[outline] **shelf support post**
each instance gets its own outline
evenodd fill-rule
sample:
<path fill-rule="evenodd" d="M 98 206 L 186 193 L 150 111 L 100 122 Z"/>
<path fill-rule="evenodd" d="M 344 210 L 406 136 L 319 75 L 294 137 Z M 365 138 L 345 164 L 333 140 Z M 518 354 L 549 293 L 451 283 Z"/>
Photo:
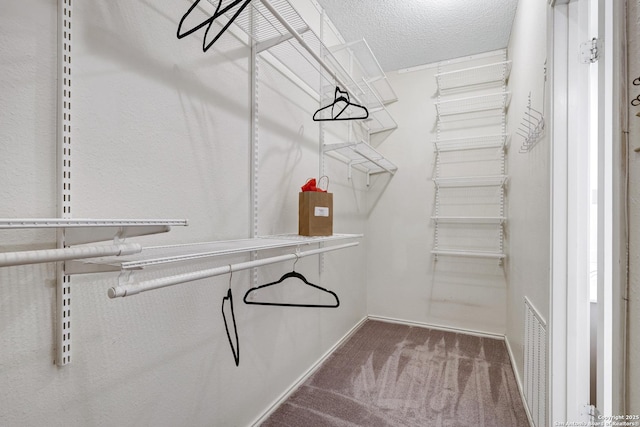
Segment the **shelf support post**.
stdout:
<path fill-rule="evenodd" d="M 71 30 L 72 4 L 71 0 L 58 0 L 58 53 L 58 84 L 57 117 L 57 182 L 58 194 L 57 213 L 59 218 L 71 218 L 71 70 Z M 56 350 L 55 362 L 59 367 L 71 363 L 71 277 L 65 273 L 65 262 L 58 262 L 56 266 L 56 279 L 57 283 L 56 302 L 57 309 L 56 316 Z M 57 248 L 62 249 L 66 247 L 64 227 L 57 230 Z"/>
<path fill-rule="evenodd" d="M 503 218 L 505 217 L 505 193 L 506 181 L 500 188 L 500 203 L 499 216 Z M 504 226 L 502 223 L 498 226 L 499 238 L 499 252 L 504 254 Z M 501 175 L 505 177 L 506 169 L 506 158 L 505 147 L 500 152 L 500 161 Z M 503 110 L 501 118 L 501 133 L 505 136 L 507 132 L 506 121 L 506 111 Z M 505 69 L 502 81 L 503 83 L 502 88 L 504 94 L 507 90 L 506 77 L 506 66 Z M 505 50 L 503 54 L 503 61 L 507 62 L 507 54 Z M 501 267 L 503 264 L 503 259 L 499 258 L 498 263 Z"/>
<path fill-rule="evenodd" d="M 258 209 L 259 204 L 258 193 L 259 148 L 259 89 L 258 85 L 259 71 L 259 59 L 258 57 L 259 49 L 258 45 L 254 39 L 250 37 L 250 44 L 251 48 L 250 57 L 250 67 L 251 113 L 251 133 L 250 138 L 251 160 L 251 174 L 250 178 L 251 182 L 251 200 L 250 204 L 251 216 L 250 220 L 251 224 L 250 237 L 255 239 L 258 235 Z M 256 28 L 258 20 L 254 18 L 257 12 L 255 8 L 250 8 L 250 30 L 252 34 L 256 34 L 257 30 Z M 258 282 L 258 272 L 257 268 L 253 268 L 251 272 L 253 287 L 256 287 Z M 258 255 L 257 251 L 253 251 L 250 255 L 251 262 L 256 260 Z"/>

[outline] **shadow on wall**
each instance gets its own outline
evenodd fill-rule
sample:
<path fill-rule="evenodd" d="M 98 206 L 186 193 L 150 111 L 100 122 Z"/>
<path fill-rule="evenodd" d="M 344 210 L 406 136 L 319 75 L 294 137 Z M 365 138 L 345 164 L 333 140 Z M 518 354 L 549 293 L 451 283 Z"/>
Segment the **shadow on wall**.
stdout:
<path fill-rule="evenodd" d="M 206 103 L 214 102 L 237 115 L 246 116 L 247 95 L 237 96 L 235 92 L 226 91 L 224 85 L 214 84 L 221 76 L 209 75 L 210 79 L 205 81 L 194 73 L 182 74 L 181 59 L 192 58 L 197 51 L 203 56 L 195 62 L 184 63 L 186 70 L 212 70 L 229 75 L 240 72 L 247 74 L 250 50 L 244 43 L 232 37 L 222 37 L 208 53 L 201 52 L 202 36 L 195 34 L 183 40 L 178 40 L 175 35 L 180 15 L 179 11 L 175 10 L 175 17 L 171 17 L 151 4 L 145 3 L 148 7 L 128 7 L 126 13 L 118 3 L 110 3 L 91 4 L 91 14 L 82 17 L 81 22 L 85 25 L 75 29 L 80 32 L 75 39 L 81 39 L 87 44 L 88 54 L 97 58 L 107 58 L 112 61 L 124 65 L 120 71 L 135 72 L 147 79 L 155 80 L 167 87 L 178 86 L 181 92 L 192 98 L 202 99 Z M 151 18 L 147 12 L 151 9 L 166 19 L 160 20 Z M 233 67 L 229 70 L 221 68 L 222 64 Z M 176 52 L 182 51 L 186 53 L 176 58 Z M 154 23 L 155 27 L 149 29 L 150 23 Z M 139 22 L 146 22 L 144 28 Z M 76 73 L 84 78 L 89 77 Z M 107 73 L 115 71 L 102 71 Z"/>

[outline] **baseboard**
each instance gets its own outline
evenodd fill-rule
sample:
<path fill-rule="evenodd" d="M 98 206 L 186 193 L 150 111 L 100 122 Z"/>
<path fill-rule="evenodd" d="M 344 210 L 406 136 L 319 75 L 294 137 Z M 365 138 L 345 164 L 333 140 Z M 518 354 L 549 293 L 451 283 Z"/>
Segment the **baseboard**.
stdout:
<path fill-rule="evenodd" d="M 428 323 L 424 322 L 420 322 L 374 315 L 369 315 L 367 319 L 386 322 L 427 328 L 451 332 L 460 333 L 489 338 L 504 340 L 505 336 L 502 334 L 480 331 L 466 329 Z"/>
<path fill-rule="evenodd" d="M 524 389 L 522 381 L 519 374 L 515 360 L 508 337 L 505 336 L 505 343 L 516 381 L 521 398 L 529 423 L 531 427 L 535 427 L 532 416 L 528 407 L 524 393 Z"/>
<path fill-rule="evenodd" d="M 266 420 L 275 410 L 279 405 L 283 402 L 305 381 L 318 369 L 323 362 L 359 328 L 364 322 L 368 320 L 366 316 L 358 322 L 340 339 L 330 348 L 306 371 L 282 394 L 270 405 L 266 411 L 251 424 L 252 427 L 258 426 Z"/>

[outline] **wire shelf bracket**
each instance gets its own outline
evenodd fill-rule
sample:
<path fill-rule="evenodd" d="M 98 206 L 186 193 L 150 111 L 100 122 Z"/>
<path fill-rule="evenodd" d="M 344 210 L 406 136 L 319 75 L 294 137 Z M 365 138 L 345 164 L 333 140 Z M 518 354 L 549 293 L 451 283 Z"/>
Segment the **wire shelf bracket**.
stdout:
<path fill-rule="evenodd" d="M 398 169 L 396 165 L 391 162 L 367 143 L 362 141 L 358 143 L 346 143 L 324 144 L 324 153 L 336 153 L 340 156 L 332 156 L 348 164 L 348 179 L 352 180 L 352 169 L 355 167 L 367 174 L 367 186 L 370 186 L 370 176 L 375 174 L 386 173 L 394 175 Z"/>

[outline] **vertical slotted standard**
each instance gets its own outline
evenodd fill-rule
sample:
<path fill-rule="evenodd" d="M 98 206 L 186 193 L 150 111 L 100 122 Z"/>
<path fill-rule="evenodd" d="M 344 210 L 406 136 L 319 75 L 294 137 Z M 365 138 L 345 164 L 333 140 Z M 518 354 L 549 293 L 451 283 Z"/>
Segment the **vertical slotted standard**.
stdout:
<path fill-rule="evenodd" d="M 324 150 L 325 138 L 325 124 L 321 120 L 319 123 L 319 145 L 318 149 L 319 163 L 319 169 L 318 180 L 326 174 Z M 318 81 L 319 88 L 318 93 L 320 94 L 319 99 L 319 108 L 321 108 L 326 95 L 325 91 L 330 89 L 326 88 L 323 92 L 323 82 L 325 71 L 322 67 L 319 71 L 319 83 Z M 320 19 L 320 33 L 319 35 L 320 41 L 324 43 L 324 29 L 326 22 L 326 18 L 324 9 L 322 9 Z M 325 258 L 324 254 L 320 254 L 318 258 L 318 267 L 321 280 L 324 269 Z M 320 46 L 320 56 L 324 57 L 325 53 L 323 44 L 321 42 Z M 320 243 L 319 247 L 324 247 L 324 243 Z"/>
<path fill-rule="evenodd" d="M 505 50 L 502 59 L 506 65 L 502 69 L 502 92 L 507 93 L 507 67 L 506 63 L 507 59 L 507 54 Z M 503 218 L 506 216 L 505 211 L 505 185 L 500 186 L 500 207 L 499 216 Z M 500 174 L 505 177 L 506 173 L 506 150 L 504 146 L 500 153 Z M 498 239 L 499 243 L 499 253 L 504 253 L 504 224 L 500 224 L 498 228 L 499 235 Z M 501 135 L 507 135 L 506 111 L 506 107 L 503 111 L 501 118 Z M 498 263 L 502 264 L 502 258 Z"/>
<path fill-rule="evenodd" d="M 546 391 L 547 375 L 546 363 L 547 359 L 546 330 L 546 324 L 540 315 L 527 298 L 525 298 L 525 329 L 524 352 L 524 392 L 527 405 L 533 421 L 536 427 L 541 427 L 545 425 L 546 419 L 546 407 L 547 395 Z"/>
<path fill-rule="evenodd" d="M 259 231 L 258 226 L 259 200 L 258 196 L 259 152 L 259 66 L 260 64 L 258 54 L 257 43 L 253 37 L 249 37 L 249 42 L 251 46 L 250 66 L 251 72 L 251 120 L 252 124 L 250 137 L 251 161 L 251 223 L 250 238 L 257 238 Z M 250 35 L 252 36 L 258 33 L 258 20 L 256 8 L 250 8 Z M 258 268 L 253 268 L 251 272 L 253 287 L 258 286 Z M 255 261 L 258 256 L 258 251 L 253 251 L 250 255 L 251 261 Z"/>
<path fill-rule="evenodd" d="M 58 0 L 58 86 L 57 152 L 58 162 L 57 170 L 58 190 L 58 200 L 57 213 L 59 218 L 71 218 L 71 89 L 72 74 L 71 69 L 72 0 Z M 56 325 L 57 343 L 55 363 L 61 367 L 71 362 L 71 277 L 65 274 L 65 263 L 60 261 L 57 265 L 57 311 Z M 64 228 L 59 228 L 57 234 L 57 248 L 66 248 Z"/>
<path fill-rule="evenodd" d="M 439 218 L 440 214 L 440 199 L 441 195 L 440 190 L 440 186 L 436 185 L 435 191 L 434 216 Z M 440 249 L 439 242 L 439 224 L 437 221 L 434 226 L 434 234 L 433 249 L 437 251 Z M 438 178 L 441 176 L 440 163 L 440 150 L 435 150 L 435 177 Z M 442 137 L 441 134 L 441 121 L 436 117 L 436 141 L 440 141 Z M 439 76 L 442 71 L 442 64 L 438 62 L 438 68 L 437 72 Z M 439 89 L 437 101 L 441 102 L 441 92 Z M 436 254 L 433 261 L 438 261 L 438 255 Z"/>

